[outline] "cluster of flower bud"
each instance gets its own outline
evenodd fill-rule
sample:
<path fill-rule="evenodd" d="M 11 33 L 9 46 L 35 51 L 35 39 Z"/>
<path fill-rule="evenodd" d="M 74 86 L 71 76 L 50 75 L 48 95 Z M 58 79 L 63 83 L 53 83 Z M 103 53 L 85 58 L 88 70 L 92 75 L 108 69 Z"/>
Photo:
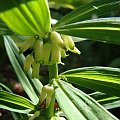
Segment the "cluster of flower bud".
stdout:
<path fill-rule="evenodd" d="M 52 96 L 54 93 L 54 88 L 52 86 L 46 85 L 44 87 L 43 85 L 42 91 L 40 97 L 40 104 L 42 104 L 42 103 L 46 98 L 46 108 L 48 108 L 50 104 Z"/>
<path fill-rule="evenodd" d="M 54 63 L 61 63 L 61 57 L 64 58 L 66 58 L 67 57 L 66 52 L 66 51 L 70 50 L 69 51 L 79 54 L 80 54 L 80 52 L 75 46 L 74 42 L 71 37 L 71 36 L 64 35 L 60 35 L 60 34 L 54 31 L 53 31 L 50 36 L 52 43 L 52 47 L 51 62 Z"/>
<path fill-rule="evenodd" d="M 39 68 L 41 64 L 46 65 L 58 64 L 62 63 L 61 60 L 61 58 L 66 58 L 67 56 L 66 51 L 68 51 L 68 50 L 75 53 L 80 54 L 80 52 L 75 46 L 74 42 L 70 36 L 62 35 L 54 31 L 50 33 L 50 37 L 46 42 L 38 37 L 38 39 L 37 39 L 34 37 L 32 37 L 24 42 L 20 49 L 20 53 L 21 53 L 25 52 L 28 48 L 32 47 L 34 50 L 31 55 L 27 55 L 24 64 L 24 69 L 27 73 L 32 66 L 32 77 L 35 78 L 39 78 Z"/>

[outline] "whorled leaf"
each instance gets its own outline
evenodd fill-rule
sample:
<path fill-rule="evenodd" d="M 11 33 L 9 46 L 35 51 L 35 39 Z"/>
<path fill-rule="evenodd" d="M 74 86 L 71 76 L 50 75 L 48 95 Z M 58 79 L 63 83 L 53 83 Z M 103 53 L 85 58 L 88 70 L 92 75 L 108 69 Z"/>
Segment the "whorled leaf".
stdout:
<path fill-rule="evenodd" d="M 1 0 L 0 3 L 0 17 L 9 27 L 12 30 L 16 33 L 20 35 L 26 35 L 24 36 L 33 35 L 37 35 L 35 34 L 42 36 L 40 37 L 45 37 L 46 33 L 49 32 L 50 28 L 50 14 L 48 6 L 47 0 L 10 0 L 12 1 L 6 0 L 7 1 Z"/>
<path fill-rule="evenodd" d="M 75 23 L 67 25 L 65 25 L 58 28 L 60 29 L 56 29 L 56 31 L 62 34 L 64 34 L 77 37 L 83 38 L 90 39 L 98 41 L 107 42 L 109 43 L 120 44 L 120 17 L 112 17 L 108 18 L 102 18 L 91 20 L 87 20 L 80 22 Z"/>
<path fill-rule="evenodd" d="M 99 92 L 95 92 L 88 95 L 90 95 L 90 96 L 96 100 L 98 101 L 96 102 L 98 102 L 104 107 L 107 109 L 111 109 L 120 107 L 120 97 L 108 95 L 109 94 Z"/>
<path fill-rule="evenodd" d="M 101 17 L 108 13 L 113 12 L 111 11 L 116 11 L 120 10 L 119 7 L 120 9 L 120 0 L 93 0 L 88 3 L 82 6 L 81 6 L 75 10 L 71 12 L 62 18 L 55 24 L 54 29 L 54 30 L 62 26 L 78 22 L 85 20 L 87 20 L 91 19 L 93 15 L 96 15 L 97 17 Z"/>
<path fill-rule="evenodd" d="M 120 69 L 118 68 L 102 67 L 82 67 L 84 68 L 79 68 L 67 71 L 61 74 L 62 75 L 67 78 L 68 82 L 69 82 L 81 85 L 94 90 L 97 91 L 98 91 L 120 97 Z"/>
<path fill-rule="evenodd" d="M 15 95 L 15 94 L 3 91 L 0 91 L 0 108 L 2 108 L 12 111 L 22 113 L 28 113 L 33 110 L 35 109 L 35 105 L 31 102 L 25 98 L 18 95 Z"/>
<path fill-rule="evenodd" d="M 89 96 L 76 88 L 73 87 L 73 86 L 66 82 L 59 80 L 58 81 L 54 81 L 53 83 L 55 88 L 55 95 L 58 102 L 61 108 L 65 114 L 68 119 L 71 120 L 104 120 L 102 119 L 106 120 L 108 119 L 111 120 L 119 120 L 115 117 L 104 108 L 100 105 L 93 99 Z"/>

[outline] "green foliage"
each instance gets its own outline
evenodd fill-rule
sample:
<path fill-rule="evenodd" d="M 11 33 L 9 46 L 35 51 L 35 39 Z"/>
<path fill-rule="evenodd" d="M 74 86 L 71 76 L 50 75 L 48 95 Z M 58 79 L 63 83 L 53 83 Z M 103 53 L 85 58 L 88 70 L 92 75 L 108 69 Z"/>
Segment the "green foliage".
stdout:
<path fill-rule="evenodd" d="M 98 119 L 102 120 L 103 119 L 108 120 L 106 119 L 114 120 L 118 120 L 115 118 L 96 102 L 91 98 L 87 95 L 81 91 L 75 88 L 71 85 L 63 81 L 56 81 L 58 82 L 54 82 L 54 86 L 56 87 L 55 92 L 56 90 L 56 97 L 60 106 L 66 115 L 69 120 L 73 119 L 80 120 L 78 119 L 87 120 L 85 119 L 89 120 L 93 120 L 92 119 L 96 120 Z M 61 97 L 60 95 L 62 95 L 62 99 Z"/>
<path fill-rule="evenodd" d="M 58 28 L 62 26 L 78 22 L 85 20 L 91 19 L 92 17 L 92 15 L 96 15 L 97 17 L 101 17 L 108 13 L 110 13 L 110 12 L 119 10 L 119 8 L 120 4 L 119 6 L 120 1 L 118 0 L 99 0 L 101 1 L 96 0 L 92 0 L 92 1 L 82 6 L 81 6 L 75 10 L 71 12 L 62 18 L 55 24 L 54 29 Z"/>
<path fill-rule="evenodd" d="M 30 111 L 35 109 L 35 105 L 25 98 L 19 96 L 8 92 L 2 91 L 0 91 L 0 107 L 6 109 L 10 110 L 11 111 L 22 113 L 29 113 Z"/>
<path fill-rule="evenodd" d="M 56 31 L 60 32 L 61 34 L 65 34 L 69 35 L 83 38 L 90 39 L 98 41 L 100 41 L 116 44 L 120 44 L 119 38 L 120 30 L 120 18 L 118 17 L 115 17 L 111 18 L 101 18 L 92 20 L 88 20 L 80 22 L 70 24 L 66 25 L 64 25 L 56 29 Z"/>
<path fill-rule="evenodd" d="M 66 77 L 69 82 L 85 86 L 86 87 L 90 88 L 94 90 L 103 92 L 117 96 L 119 96 L 120 97 L 119 91 L 120 87 L 119 88 L 120 84 L 120 69 L 116 68 L 102 67 L 85 67 L 83 68 L 79 68 L 67 71 L 61 74 Z"/>
<path fill-rule="evenodd" d="M 101 104 L 103 105 L 101 106 L 103 106 L 107 109 L 111 109 L 115 108 L 120 107 L 120 103 L 119 105 L 120 101 L 120 97 L 114 96 L 109 95 L 109 94 L 99 92 L 95 92 L 90 94 L 89 95 L 96 100 Z"/>
<path fill-rule="evenodd" d="M 8 0 L 6 1 L 7 5 L 6 6 L 4 1 L 0 1 L 0 17 L 10 28 L 11 29 L 16 33 L 20 35 L 35 35 L 37 34 L 41 36 L 41 37 L 45 37 L 46 33 L 49 32 L 50 28 L 50 15 L 47 3 L 47 0 L 41 0 L 43 1 L 35 0 L 19 0 L 19 1 L 14 0 L 10 1 Z"/>

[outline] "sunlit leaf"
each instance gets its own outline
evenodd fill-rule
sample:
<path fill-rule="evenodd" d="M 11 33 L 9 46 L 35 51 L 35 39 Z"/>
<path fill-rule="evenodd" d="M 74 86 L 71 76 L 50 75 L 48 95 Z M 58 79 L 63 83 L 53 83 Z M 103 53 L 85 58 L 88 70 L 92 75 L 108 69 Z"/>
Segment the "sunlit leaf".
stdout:
<path fill-rule="evenodd" d="M 16 33 L 20 35 L 37 35 L 35 34 L 42 36 L 40 37 L 45 37 L 46 33 L 49 32 L 50 28 L 50 14 L 48 6 L 47 0 L 10 0 L 12 1 L 6 0 L 6 2 L 3 0 L 1 0 L 0 3 L 0 17 L 10 28 L 12 30 Z"/>
<path fill-rule="evenodd" d="M 61 74 L 63 75 L 67 78 L 68 82 L 69 82 L 81 85 L 94 90 L 97 91 L 98 91 L 120 97 L 120 69 L 116 68 L 102 67 L 86 67 L 82 68 L 79 68 L 67 71 Z"/>
<path fill-rule="evenodd" d="M 14 94 L 12 93 L 7 92 L 3 91 L 0 91 L 0 108 L 2 108 L 12 111 L 22 113 L 26 113 L 30 112 L 30 111 L 35 109 L 35 105 L 25 98 Z"/>
<path fill-rule="evenodd" d="M 58 102 L 61 108 L 65 114 L 68 119 L 73 120 L 99 120 L 97 119 L 101 120 L 105 119 L 108 120 L 106 119 L 113 120 L 119 120 L 116 118 L 111 114 L 107 111 L 101 106 L 93 99 L 89 96 L 76 88 L 73 87 L 73 86 L 66 82 L 58 80 L 53 82 L 55 87 L 55 95 Z"/>

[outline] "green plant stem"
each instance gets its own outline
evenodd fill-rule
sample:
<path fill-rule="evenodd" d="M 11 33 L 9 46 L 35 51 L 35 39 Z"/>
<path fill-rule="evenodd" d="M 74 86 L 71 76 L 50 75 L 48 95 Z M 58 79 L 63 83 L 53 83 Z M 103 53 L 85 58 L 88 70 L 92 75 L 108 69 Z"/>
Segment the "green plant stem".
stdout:
<path fill-rule="evenodd" d="M 50 82 L 53 78 L 57 78 L 58 76 L 58 65 L 56 64 L 52 64 L 54 65 L 49 65 L 49 80 Z"/>
<path fill-rule="evenodd" d="M 52 64 L 54 65 L 49 65 L 49 81 L 51 81 L 53 79 L 58 77 L 58 65 L 56 64 Z M 54 107 L 55 99 L 55 95 L 54 93 L 51 99 L 51 102 L 49 106 L 46 110 L 45 113 L 47 118 L 50 119 L 52 116 L 53 118 L 54 112 Z"/>

